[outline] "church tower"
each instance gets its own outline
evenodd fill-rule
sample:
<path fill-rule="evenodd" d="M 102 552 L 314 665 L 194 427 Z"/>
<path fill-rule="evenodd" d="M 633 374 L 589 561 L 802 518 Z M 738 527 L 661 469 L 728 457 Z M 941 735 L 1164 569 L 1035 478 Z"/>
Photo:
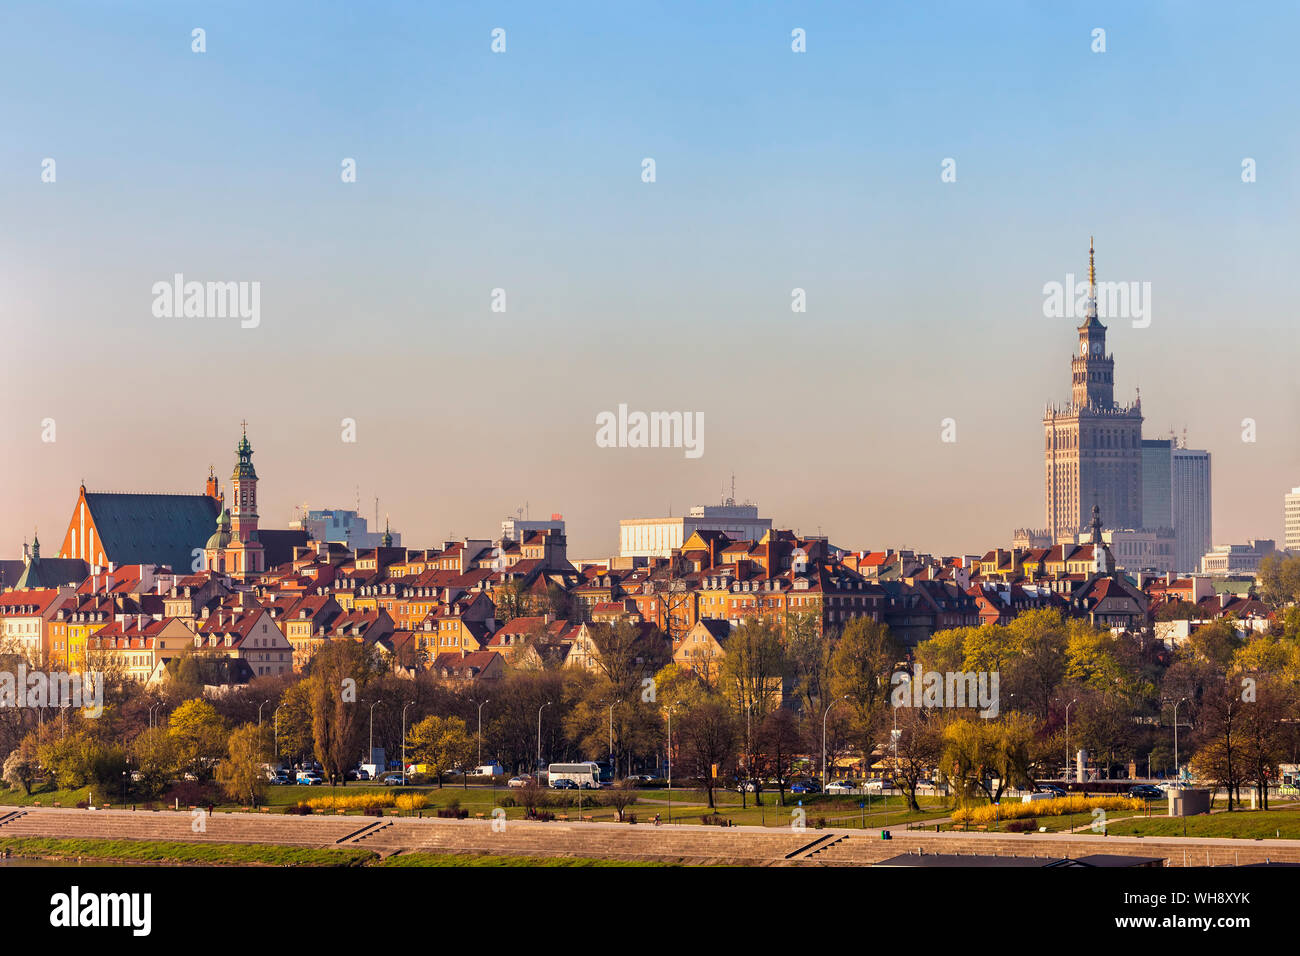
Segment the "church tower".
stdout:
<path fill-rule="evenodd" d="M 234 568 L 227 568 L 230 572 L 243 575 L 261 573 L 265 570 L 263 549 L 258 537 L 257 488 L 258 478 L 251 460 L 253 453 L 246 432 L 246 422 L 243 422 L 243 435 L 237 447 L 237 460 L 232 474 L 233 496 L 233 507 L 230 513 L 230 549 L 232 553 Z"/>
<path fill-rule="evenodd" d="M 1114 359 L 1106 350 L 1106 327 L 1098 318 L 1095 249 L 1090 239 L 1088 296 L 1083 323 L 1078 327 L 1078 345 L 1071 362 L 1072 398 L 1067 406 L 1049 406 L 1044 414 L 1045 452 L 1046 521 L 1053 543 L 1075 539 L 1089 530 L 1089 504 L 1097 504 L 1119 530 L 1142 528 L 1141 449 L 1141 399 L 1123 407 L 1114 400 Z"/>

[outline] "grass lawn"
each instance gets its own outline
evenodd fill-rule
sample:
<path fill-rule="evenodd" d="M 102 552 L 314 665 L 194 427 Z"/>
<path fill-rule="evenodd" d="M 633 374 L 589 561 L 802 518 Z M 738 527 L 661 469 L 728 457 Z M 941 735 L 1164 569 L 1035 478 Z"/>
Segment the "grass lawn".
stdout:
<path fill-rule="evenodd" d="M 480 855 L 462 854 L 440 854 L 424 852 L 412 852 L 392 856 L 371 865 L 387 867 L 653 867 L 674 866 L 678 864 L 641 861 L 607 860 L 591 858 Z"/>
<path fill-rule="evenodd" d="M 1111 835 L 1124 836 L 1136 835 L 1170 837 L 1183 835 L 1185 822 L 1187 837 L 1218 837 L 1244 839 L 1273 838 L 1300 839 L 1300 810 L 1296 809 L 1265 810 L 1247 810 L 1227 812 L 1183 818 L 1172 818 L 1165 816 L 1120 821 L 1108 828 Z"/>
<path fill-rule="evenodd" d="M 31 806 L 38 803 L 42 806 L 49 807 L 58 802 L 64 807 L 75 807 L 78 802 L 88 800 L 93 789 L 87 787 L 74 790 L 38 789 L 30 796 L 26 795 L 22 789 L 12 790 L 0 790 L 0 806 Z M 120 804 L 120 790 L 117 799 L 111 802 L 115 805 Z M 101 798 L 106 795 L 102 792 L 96 796 Z"/>
<path fill-rule="evenodd" d="M 27 857 L 204 865 L 354 866 L 376 858 L 373 852 L 358 848 L 334 849 L 315 849 L 253 844 L 187 843 L 164 841 L 33 838 L 0 838 L 0 851 L 11 851 L 14 855 Z"/>

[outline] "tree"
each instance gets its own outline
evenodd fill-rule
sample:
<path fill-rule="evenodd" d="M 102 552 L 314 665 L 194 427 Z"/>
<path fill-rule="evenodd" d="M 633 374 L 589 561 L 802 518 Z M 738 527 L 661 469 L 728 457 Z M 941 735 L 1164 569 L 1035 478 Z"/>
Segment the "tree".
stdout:
<path fill-rule="evenodd" d="M 724 774 L 735 755 L 737 734 L 734 718 L 725 705 L 717 701 L 706 701 L 686 712 L 674 725 L 678 735 L 681 758 L 687 769 L 687 775 L 700 780 L 706 791 L 710 811 L 716 808 L 714 793 L 718 777 Z"/>
<path fill-rule="evenodd" d="M 725 646 L 726 654 L 721 670 L 721 686 L 724 694 L 733 703 L 735 715 L 749 718 L 760 723 L 780 701 L 782 686 L 788 669 L 781 635 L 768 620 L 751 618 L 744 621 L 728 638 Z"/>
<path fill-rule="evenodd" d="M 267 737 L 261 728 L 249 722 L 230 733 L 227 757 L 218 764 L 216 777 L 226 795 L 233 800 L 247 800 L 249 805 L 255 806 L 259 798 L 264 795 L 268 783 L 263 766 L 268 760 Z"/>
<path fill-rule="evenodd" d="M 910 810 L 919 812 L 920 808 L 917 799 L 917 791 L 921 781 L 940 763 L 943 749 L 944 718 L 937 711 L 920 708 L 900 708 L 898 733 L 893 755 L 893 776 L 895 783 L 903 790 Z"/>
<path fill-rule="evenodd" d="M 808 742 L 800 730 L 800 726 L 794 715 L 787 708 L 778 708 L 766 717 L 760 726 L 756 737 L 763 772 L 778 779 L 778 801 L 780 806 L 784 806 L 784 796 L 788 777 L 792 769 L 795 755 L 808 751 Z"/>
<path fill-rule="evenodd" d="M 194 699 L 183 702 L 170 716 L 168 726 L 170 736 L 175 745 L 178 765 L 183 770 L 193 774 L 200 780 L 211 779 L 214 764 L 226 750 L 226 730 L 223 722 L 213 706 L 205 700 Z"/>
<path fill-rule="evenodd" d="M 345 779 L 343 772 L 357 761 L 365 727 L 357 700 L 364 692 L 376 669 L 372 647 L 358 641 L 342 639 L 327 641 L 312 658 L 309 696 L 311 702 L 312 732 L 316 758 L 330 779 Z"/>
<path fill-rule="evenodd" d="M 1200 715 L 1202 719 L 1197 736 L 1201 744 L 1191 763 L 1196 774 L 1213 782 L 1217 787 L 1227 791 L 1229 812 L 1239 803 L 1239 787 L 1247 778 L 1246 751 L 1246 709 L 1251 706 L 1241 700 L 1238 690 L 1230 683 L 1225 683 L 1208 692 L 1202 702 Z"/>
<path fill-rule="evenodd" d="M 26 795 L 30 796 L 39 768 L 34 735 L 27 735 L 7 757 L 3 766 L 3 780 L 12 788 L 22 787 Z"/>
<path fill-rule="evenodd" d="M 277 711 L 272 714 L 272 724 L 275 735 L 275 752 L 288 757 L 295 763 L 303 757 L 313 752 L 311 684 L 310 680 L 301 680 L 286 689 Z"/>
<path fill-rule="evenodd" d="M 863 756 L 869 760 L 875 745 L 875 729 L 881 725 L 889 703 L 890 678 L 903 655 L 887 625 L 859 616 L 850 620 L 837 642 L 831 660 L 830 690 L 834 699 L 847 698 L 855 713 L 854 737 Z"/>
<path fill-rule="evenodd" d="M 809 612 L 787 614 L 782 632 L 786 655 L 794 682 L 795 699 L 806 714 L 817 714 L 822 707 L 831 666 L 832 642 L 826 639 L 821 632 L 818 616 Z"/>
<path fill-rule="evenodd" d="M 143 731 L 132 741 L 131 752 L 136 768 L 135 784 L 142 796 L 148 799 L 158 797 L 180 772 L 181 761 L 177 745 L 168 727 L 160 725 Z"/>
<path fill-rule="evenodd" d="M 639 692 L 641 678 L 658 670 L 668 661 L 670 649 L 665 635 L 657 628 L 651 625 L 622 620 L 610 624 L 592 624 L 587 626 L 591 641 L 596 650 L 595 661 L 597 669 L 621 695 L 629 695 L 635 691 Z"/>
<path fill-rule="evenodd" d="M 407 741 L 408 755 L 415 763 L 428 764 L 437 777 L 439 787 L 442 787 L 442 777 L 445 772 L 458 766 L 463 767 L 473 760 L 476 750 L 476 740 L 468 731 L 465 721 L 458 717 L 442 717 L 431 715 L 421 720 L 409 729 Z"/>
<path fill-rule="evenodd" d="M 618 822 L 623 822 L 626 808 L 636 803 L 638 796 L 635 781 L 624 779 L 607 791 L 602 802 L 614 809 L 617 815 Z"/>

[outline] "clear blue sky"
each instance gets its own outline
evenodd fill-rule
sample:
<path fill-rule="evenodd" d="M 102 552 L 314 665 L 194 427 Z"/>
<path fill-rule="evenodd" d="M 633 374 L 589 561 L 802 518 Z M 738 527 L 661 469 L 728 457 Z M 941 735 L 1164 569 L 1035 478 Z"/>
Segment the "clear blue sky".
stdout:
<path fill-rule="evenodd" d="M 5 331 L 6 461 L 23 463 L 0 473 L 0 553 L 12 554 L 35 523 L 61 533 L 82 477 L 95 489 L 199 490 L 209 461 L 228 475 L 240 418 L 249 419 L 268 526 L 284 526 L 294 504 L 372 507 L 376 494 L 409 545 L 495 530 L 499 518 L 527 500 L 534 515 L 565 512 L 573 554 L 609 554 L 619 520 L 715 500 L 726 476 L 779 522 L 851 547 L 915 546 L 950 552 L 1006 545 L 1013 526 L 1042 524 L 1041 407 L 1068 397 L 1072 324 L 1042 317 L 1042 284 L 1085 271 L 1088 235 L 1096 234 L 1100 277 L 1153 283 L 1152 327 L 1111 324 L 1120 397 L 1141 386 L 1149 436 L 1173 425 L 1215 454 L 1215 541 L 1281 535 L 1281 494 L 1300 481 L 1293 295 L 1299 159 L 1294 5 L 1165 3 L 845 4 L 9 4 L 0 13 L 0 326 Z M 262 282 L 262 325 L 152 317 L 150 286 L 173 275 Z M 619 405 L 704 412 L 706 454 L 596 448 L 594 416 Z M 357 419 L 359 442 L 340 442 L 340 418 Z M 790 313 L 791 288 L 807 289 L 808 313 Z M 489 312 L 491 289 L 507 289 L 508 313 Z M 956 444 L 938 441 L 943 417 L 958 421 Z M 340 183 L 342 158 L 357 159 L 358 182 Z M 1258 183 L 1241 183 L 1242 158 L 1258 161 Z M 957 183 L 939 182 L 943 158 L 957 160 Z M 1240 442 L 1244 417 L 1258 420 L 1258 442 Z M 206 29 L 207 53 L 190 52 L 192 28 Z M 490 52 L 492 28 L 506 29 L 507 53 Z M 656 159 L 657 183 L 640 182 L 642 158 Z M 57 183 L 39 181 L 44 157 L 57 160 Z M 790 52 L 793 28 L 807 31 L 807 53 Z M 57 420 L 57 442 L 40 442 L 43 418 Z M 1106 29 L 1106 53 L 1091 52 L 1093 28 Z"/>

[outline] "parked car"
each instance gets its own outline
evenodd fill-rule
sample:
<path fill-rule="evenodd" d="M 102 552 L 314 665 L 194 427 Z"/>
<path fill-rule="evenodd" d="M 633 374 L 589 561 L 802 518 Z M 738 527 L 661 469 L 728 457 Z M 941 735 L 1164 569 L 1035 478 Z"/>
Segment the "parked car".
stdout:
<path fill-rule="evenodd" d="M 272 785 L 282 786 L 287 785 L 293 785 L 294 781 L 286 771 L 280 770 L 266 772 L 268 780 Z"/>
<path fill-rule="evenodd" d="M 534 782 L 530 775 L 526 775 L 517 776 L 510 778 L 507 784 L 508 788 L 522 788 L 528 786 Z"/>
<path fill-rule="evenodd" d="M 636 784 L 648 784 L 652 782 L 656 779 L 653 775 L 647 774 L 631 774 L 626 779 Z"/>
<path fill-rule="evenodd" d="M 345 771 L 344 776 L 345 780 L 350 781 L 365 781 L 370 779 L 369 773 L 365 769 L 356 768 Z"/>
<path fill-rule="evenodd" d="M 878 778 L 869 780 L 864 783 L 863 788 L 866 793 L 882 793 L 886 785 L 886 781 Z"/>
<path fill-rule="evenodd" d="M 1049 783 L 1041 783 L 1036 785 L 1037 791 L 1045 791 L 1053 793 L 1056 797 L 1063 797 L 1068 795 L 1066 790 L 1062 787 L 1058 785 Z"/>
<path fill-rule="evenodd" d="M 325 781 L 321 773 L 316 771 L 301 771 L 297 774 L 296 785 L 318 786 L 319 785 L 323 786 Z"/>
<path fill-rule="evenodd" d="M 838 780 L 830 783 L 826 788 L 826 794 L 851 794 L 855 792 L 857 788 L 857 784 L 851 780 Z"/>
<path fill-rule="evenodd" d="M 579 786 L 575 781 L 565 778 L 559 778 L 550 783 L 551 789 L 564 790 L 580 790 Z"/>
<path fill-rule="evenodd" d="M 1148 801 L 1152 801 L 1164 799 L 1166 795 L 1159 787 L 1148 784 L 1141 784 L 1131 787 L 1128 792 L 1128 796 Z"/>
<path fill-rule="evenodd" d="M 399 772 L 387 772 L 379 779 L 378 783 L 384 786 L 399 786 L 403 785 L 403 775 Z"/>
<path fill-rule="evenodd" d="M 814 794 L 820 792 L 820 785 L 814 781 L 810 780 L 802 780 L 791 783 L 790 790 L 791 794 Z"/>

